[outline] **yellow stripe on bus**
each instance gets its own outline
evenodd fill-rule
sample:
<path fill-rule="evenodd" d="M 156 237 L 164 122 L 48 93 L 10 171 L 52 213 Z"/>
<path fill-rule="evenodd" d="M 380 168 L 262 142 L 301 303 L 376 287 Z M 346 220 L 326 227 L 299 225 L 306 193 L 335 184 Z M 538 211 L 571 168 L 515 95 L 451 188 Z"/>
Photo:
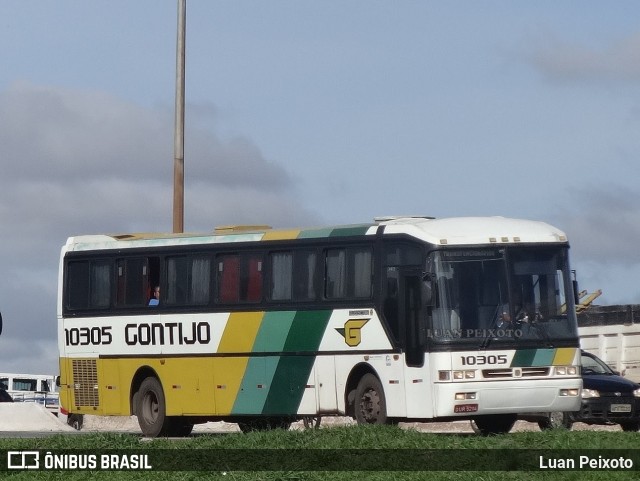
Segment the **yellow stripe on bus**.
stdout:
<path fill-rule="evenodd" d="M 274 240 L 285 240 L 296 239 L 300 233 L 299 228 L 294 230 L 283 230 L 267 231 L 262 238 L 263 241 Z"/>
<path fill-rule="evenodd" d="M 557 348 L 552 364 L 557 366 L 558 365 L 569 365 L 573 364 L 575 357 L 577 349 L 575 348 Z"/>
<path fill-rule="evenodd" d="M 252 348 L 265 312 L 236 312 L 230 314 L 218 347 L 218 353 L 250 353 Z"/>
<path fill-rule="evenodd" d="M 222 415 L 231 413 L 238 392 L 247 367 L 249 357 L 245 356 L 239 356 L 221 357 L 214 359 L 214 385 L 217 414 Z M 230 315 L 218 348 L 218 353 L 250 353 L 263 318 L 264 312 L 237 312 Z"/>

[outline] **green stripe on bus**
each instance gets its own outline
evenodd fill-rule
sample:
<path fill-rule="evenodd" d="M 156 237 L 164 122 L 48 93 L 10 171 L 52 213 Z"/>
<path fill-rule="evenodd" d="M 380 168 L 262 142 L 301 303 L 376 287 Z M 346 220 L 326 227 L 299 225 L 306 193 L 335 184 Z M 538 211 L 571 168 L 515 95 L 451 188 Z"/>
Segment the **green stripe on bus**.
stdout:
<path fill-rule="evenodd" d="M 551 365 L 556 351 L 555 349 L 524 349 L 522 350 L 517 350 L 511 363 L 511 367 L 523 367 L 546 366 Z"/>
<path fill-rule="evenodd" d="M 287 353 L 298 353 L 293 355 L 281 357 L 274 375 L 263 410 L 263 414 L 283 415 L 296 413 L 302 400 L 311 371 L 315 361 L 315 356 L 331 315 L 331 310 L 324 311 L 300 311 L 296 313 L 295 317 L 283 349 Z"/>
<path fill-rule="evenodd" d="M 250 357 L 237 395 L 232 408 L 232 414 L 260 414 L 263 409 L 273 377 L 277 368 L 279 357 Z M 252 353 L 273 353 L 282 352 L 296 314 L 296 311 L 276 311 L 274 312 L 265 312 L 260 325 L 252 349 Z"/>
<path fill-rule="evenodd" d="M 236 398 L 232 410 L 232 414 L 294 414 L 298 408 L 320 343 L 332 311 L 285 311 L 265 313 L 255 339 L 252 350 L 253 354 L 268 353 L 312 351 L 310 356 L 254 356 L 250 357 Z"/>
<path fill-rule="evenodd" d="M 264 352 L 278 352 L 282 351 L 290 331 L 293 322 L 296 315 L 296 311 L 277 311 L 265 313 L 260 327 L 257 334 L 252 350 L 253 353 Z"/>
<path fill-rule="evenodd" d="M 261 414 L 264 408 L 270 385 L 278 365 L 279 357 L 254 357 L 250 358 L 238 393 L 232 409 L 232 414 Z"/>
<path fill-rule="evenodd" d="M 332 312 L 331 310 L 319 310 L 315 311 L 298 311 L 295 316 L 290 330 L 287 337 L 283 350 L 285 352 L 317 351 Z"/>
<path fill-rule="evenodd" d="M 532 366 L 546 366 L 553 365 L 553 360 L 557 349 L 537 349 L 534 358 L 532 362 Z"/>
<path fill-rule="evenodd" d="M 531 364 L 535 356 L 536 349 L 524 349 L 522 350 L 517 350 L 511 363 L 511 367 L 527 367 L 531 366 Z"/>
<path fill-rule="evenodd" d="M 315 355 L 298 356 L 285 356 L 281 357 L 274 375 L 273 381 L 263 409 L 262 414 L 277 415 L 288 415 L 297 413 L 303 395 L 306 388 L 307 381 L 315 360 Z"/>
<path fill-rule="evenodd" d="M 301 231 L 298 236 L 298 239 L 319 238 L 325 237 L 329 237 L 334 228 L 320 228 L 318 229 L 310 229 Z"/>
<path fill-rule="evenodd" d="M 347 226 L 333 229 L 329 237 L 350 236 L 358 236 L 365 235 L 368 231 L 372 225 L 355 225 L 353 226 Z"/>

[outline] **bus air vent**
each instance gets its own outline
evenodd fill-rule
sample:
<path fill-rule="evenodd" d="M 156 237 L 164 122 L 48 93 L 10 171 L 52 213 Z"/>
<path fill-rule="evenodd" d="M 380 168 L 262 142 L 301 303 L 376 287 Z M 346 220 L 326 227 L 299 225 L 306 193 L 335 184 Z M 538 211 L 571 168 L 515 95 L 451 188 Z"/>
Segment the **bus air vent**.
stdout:
<path fill-rule="evenodd" d="M 518 376 L 514 376 L 513 370 L 509 368 L 501 369 L 486 369 L 482 371 L 483 378 L 488 379 L 503 379 L 515 377 L 539 377 L 548 376 L 550 371 L 548 367 L 523 367 L 518 369 L 520 372 Z"/>
<path fill-rule="evenodd" d="M 99 406 L 99 402 L 97 372 L 96 360 L 92 359 L 78 359 L 72 361 L 74 393 L 74 401 L 76 407 L 95 407 Z"/>

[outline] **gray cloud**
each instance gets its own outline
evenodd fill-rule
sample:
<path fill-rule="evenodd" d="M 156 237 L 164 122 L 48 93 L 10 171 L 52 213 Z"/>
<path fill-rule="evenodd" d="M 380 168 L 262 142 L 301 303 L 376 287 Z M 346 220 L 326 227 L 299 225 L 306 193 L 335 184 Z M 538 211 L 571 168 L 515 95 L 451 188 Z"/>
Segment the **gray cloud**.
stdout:
<path fill-rule="evenodd" d="M 52 373 L 57 372 L 56 321 L 56 291 L 60 248 L 68 236 L 95 233 L 113 233 L 170 230 L 172 221 L 173 155 L 173 111 L 146 109 L 101 92 L 75 91 L 24 84 L 17 84 L 0 93 L 0 224 L 2 228 L 2 248 L 0 252 L 0 308 L 6 323 L 0 342 L 0 357 L 4 370 L 25 370 L 29 366 L 49 366 Z M 234 223 L 254 223 L 288 226 L 315 224 L 318 216 L 305 207 L 293 180 L 284 168 L 265 159 L 259 148 L 246 138 L 224 140 L 192 121 L 185 139 L 185 230 L 211 231 L 216 225 Z"/>
<path fill-rule="evenodd" d="M 638 82 L 640 78 L 640 31 L 605 46 L 597 47 L 577 44 L 555 39 L 548 40 L 545 45 L 529 55 L 529 60 L 533 66 L 547 78 L 554 81 L 569 82 Z"/>
<path fill-rule="evenodd" d="M 563 208 L 556 213 L 557 223 L 567 232 L 571 244 L 574 258 L 592 263 L 609 266 L 613 264 L 628 266 L 636 264 L 640 269 L 640 252 L 636 246 L 640 237 L 640 193 L 629 188 L 615 185 L 602 185 L 588 188 L 574 188 L 570 192 L 573 201 L 571 208 Z"/>

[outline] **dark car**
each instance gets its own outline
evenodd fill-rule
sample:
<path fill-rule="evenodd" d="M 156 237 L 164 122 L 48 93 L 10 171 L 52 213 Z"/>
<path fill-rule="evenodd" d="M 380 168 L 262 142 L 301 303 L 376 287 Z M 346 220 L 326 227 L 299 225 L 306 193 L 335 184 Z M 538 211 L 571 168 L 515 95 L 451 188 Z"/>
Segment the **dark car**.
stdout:
<path fill-rule="evenodd" d="M 640 384 L 623 377 L 596 356 L 588 352 L 582 351 L 581 359 L 583 384 L 581 408 L 576 412 L 557 412 L 528 416 L 523 416 L 519 419 L 537 422 L 541 429 L 560 427 L 570 429 L 574 422 L 580 422 L 592 425 L 610 425 L 619 424 L 624 431 L 638 431 L 640 427 Z"/>
<path fill-rule="evenodd" d="M 0 389 L 0 402 L 13 402 L 13 398 L 11 396 L 5 389 L 1 388 Z"/>

